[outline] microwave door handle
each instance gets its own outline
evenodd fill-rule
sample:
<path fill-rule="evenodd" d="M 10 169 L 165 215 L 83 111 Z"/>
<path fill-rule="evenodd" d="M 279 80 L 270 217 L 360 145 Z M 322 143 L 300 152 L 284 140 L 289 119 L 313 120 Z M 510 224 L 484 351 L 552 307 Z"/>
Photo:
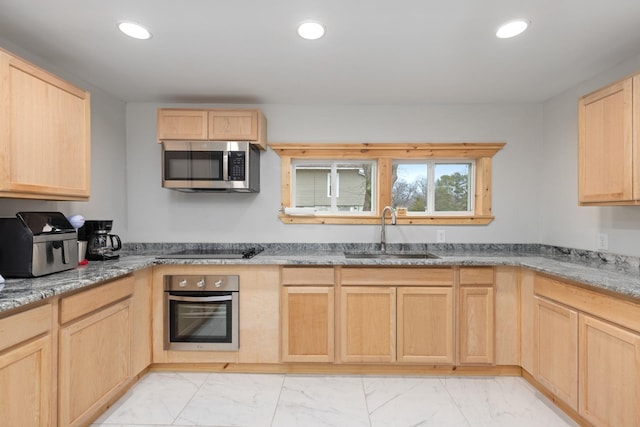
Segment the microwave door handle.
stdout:
<path fill-rule="evenodd" d="M 169 296 L 169 300 L 173 301 L 190 302 L 215 302 L 232 301 L 232 295 L 222 296 L 195 297 L 181 296 L 170 295 Z"/>

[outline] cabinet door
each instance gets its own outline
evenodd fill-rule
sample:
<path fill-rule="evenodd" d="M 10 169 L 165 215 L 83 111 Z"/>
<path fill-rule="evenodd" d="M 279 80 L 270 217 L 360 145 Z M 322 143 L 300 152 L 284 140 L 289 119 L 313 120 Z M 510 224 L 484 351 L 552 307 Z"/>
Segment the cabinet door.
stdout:
<path fill-rule="evenodd" d="M 47 427 L 55 424 L 50 422 L 51 383 L 52 374 L 51 367 L 51 335 L 47 335 L 14 348 L 7 352 L 0 355 L 0 403 L 1 425 L 12 426 L 20 426 Z"/>
<path fill-rule="evenodd" d="M 633 177 L 634 153 L 632 129 L 633 130 L 632 79 L 630 78 L 606 87 L 579 100 L 579 202 L 583 204 L 603 202 L 623 202 L 638 198 L 639 189 L 633 189 Z"/>
<path fill-rule="evenodd" d="M 252 141 L 258 140 L 258 111 L 236 110 L 230 110 L 228 111 L 209 111 L 208 137 L 212 140 L 229 140 Z"/>
<path fill-rule="evenodd" d="M 636 334 L 612 324 L 581 314 L 580 319 L 580 404 L 579 413 L 596 426 L 627 427 L 640 426 L 640 335 Z"/>
<path fill-rule="evenodd" d="M 334 287 L 288 286 L 282 288 L 282 360 L 286 362 L 334 362 Z"/>
<path fill-rule="evenodd" d="M 458 313 L 458 363 L 463 364 L 494 364 L 494 290 L 490 287 L 461 287 L 459 290 Z"/>
<path fill-rule="evenodd" d="M 414 288 L 402 287 L 397 289 L 397 357 L 399 362 L 407 362 L 437 364 L 454 364 L 453 338 L 453 288 L 436 287 L 432 288 Z"/>
<path fill-rule="evenodd" d="M 203 110 L 175 109 L 158 109 L 157 136 L 158 142 L 165 140 L 207 140 L 207 111 Z"/>
<path fill-rule="evenodd" d="M 90 162 L 90 109 L 89 94 L 50 74 L 16 57 L 0 51 L 0 91 L 3 95 L 0 105 L 0 153 L 0 191 L 0 195 L 23 198 L 62 200 L 86 200 L 89 196 Z"/>
<path fill-rule="evenodd" d="M 75 426 L 86 425 L 108 403 L 109 399 L 118 394 L 127 384 L 131 370 L 130 298 L 98 311 L 60 328 L 59 365 L 59 426 Z"/>
<path fill-rule="evenodd" d="M 534 332 L 535 336 L 534 377 L 554 394 L 560 398 L 572 408 L 577 410 L 578 384 L 578 319 L 576 311 L 543 299 L 535 297 L 535 319 Z"/>
<path fill-rule="evenodd" d="M 395 362 L 396 346 L 396 311 L 395 288 L 381 287 L 342 287 L 341 292 L 341 307 L 340 328 L 341 358 L 343 362 Z"/>

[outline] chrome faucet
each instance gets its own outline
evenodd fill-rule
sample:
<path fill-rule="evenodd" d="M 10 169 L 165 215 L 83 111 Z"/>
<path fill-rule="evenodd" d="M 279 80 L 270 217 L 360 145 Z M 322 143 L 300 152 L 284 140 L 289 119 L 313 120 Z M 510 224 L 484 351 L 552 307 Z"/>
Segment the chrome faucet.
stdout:
<path fill-rule="evenodd" d="M 382 253 L 386 252 L 386 241 L 385 218 L 385 214 L 387 210 L 391 213 L 391 224 L 394 225 L 396 224 L 396 213 L 394 209 L 390 206 L 385 206 L 382 211 L 381 216 L 381 238 L 380 249 Z"/>

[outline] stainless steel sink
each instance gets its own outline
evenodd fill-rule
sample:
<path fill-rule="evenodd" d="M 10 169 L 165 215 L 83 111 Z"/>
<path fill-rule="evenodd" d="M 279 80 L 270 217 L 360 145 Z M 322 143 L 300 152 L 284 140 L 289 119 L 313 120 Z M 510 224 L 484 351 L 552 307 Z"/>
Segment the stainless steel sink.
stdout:
<path fill-rule="evenodd" d="M 345 258 L 377 259 L 436 259 L 441 258 L 431 253 L 425 252 L 382 252 L 378 251 L 374 252 L 368 252 L 344 251 Z"/>

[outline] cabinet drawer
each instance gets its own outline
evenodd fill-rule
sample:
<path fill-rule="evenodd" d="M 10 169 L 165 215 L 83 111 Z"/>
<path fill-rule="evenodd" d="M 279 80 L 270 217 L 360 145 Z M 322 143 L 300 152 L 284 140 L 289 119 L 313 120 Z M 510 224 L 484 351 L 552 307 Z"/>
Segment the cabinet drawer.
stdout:
<path fill-rule="evenodd" d="M 408 268 L 404 267 L 400 268 L 387 267 L 377 268 L 353 268 L 350 267 L 342 269 L 341 276 L 341 284 L 344 286 L 357 285 L 355 286 L 363 285 L 368 286 L 372 285 L 401 286 L 452 286 L 453 282 L 453 270 L 450 268 Z"/>
<path fill-rule="evenodd" d="M 109 305 L 132 295 L 134 288 L 134 276 L 128 276 L 73 295 L 62 299 L 60 303 L 60 323 L 63 324 L 92 312 L 102 307 Z"/>
<path fill-rule="evenodd" d="M 602 293 L 589 290 L 541 275 L 536 275 L 535 279 L 534 290 L 535 294 L 542 296 L 577 309 L 580 311 L 605 319 L 636 331 L 640 333 L 640 304 L 609 296 Z"/>
<path fill-rule="evenodd" d="M 286 286 L 293 285 L 334 285 L 334 267 L 282 267 L 281 283 Z"/>
<path fill-rule="evenodd" d="M 27 340 L 47 332 L 51 329 L 52 317 L 52 308 L 50 304 L 42 306 L 18 313 L 6 318 L 0 320 L 0 351 Z"/>
<path fill-rule="evenodd" d="M 494 282 L 494 271 L 493 267 L 464 267 L 460 269 L 460 285 L 464 286 L 469 285 L 475 286 L 484 285 L 489 286 L 493 286 Z"/>

